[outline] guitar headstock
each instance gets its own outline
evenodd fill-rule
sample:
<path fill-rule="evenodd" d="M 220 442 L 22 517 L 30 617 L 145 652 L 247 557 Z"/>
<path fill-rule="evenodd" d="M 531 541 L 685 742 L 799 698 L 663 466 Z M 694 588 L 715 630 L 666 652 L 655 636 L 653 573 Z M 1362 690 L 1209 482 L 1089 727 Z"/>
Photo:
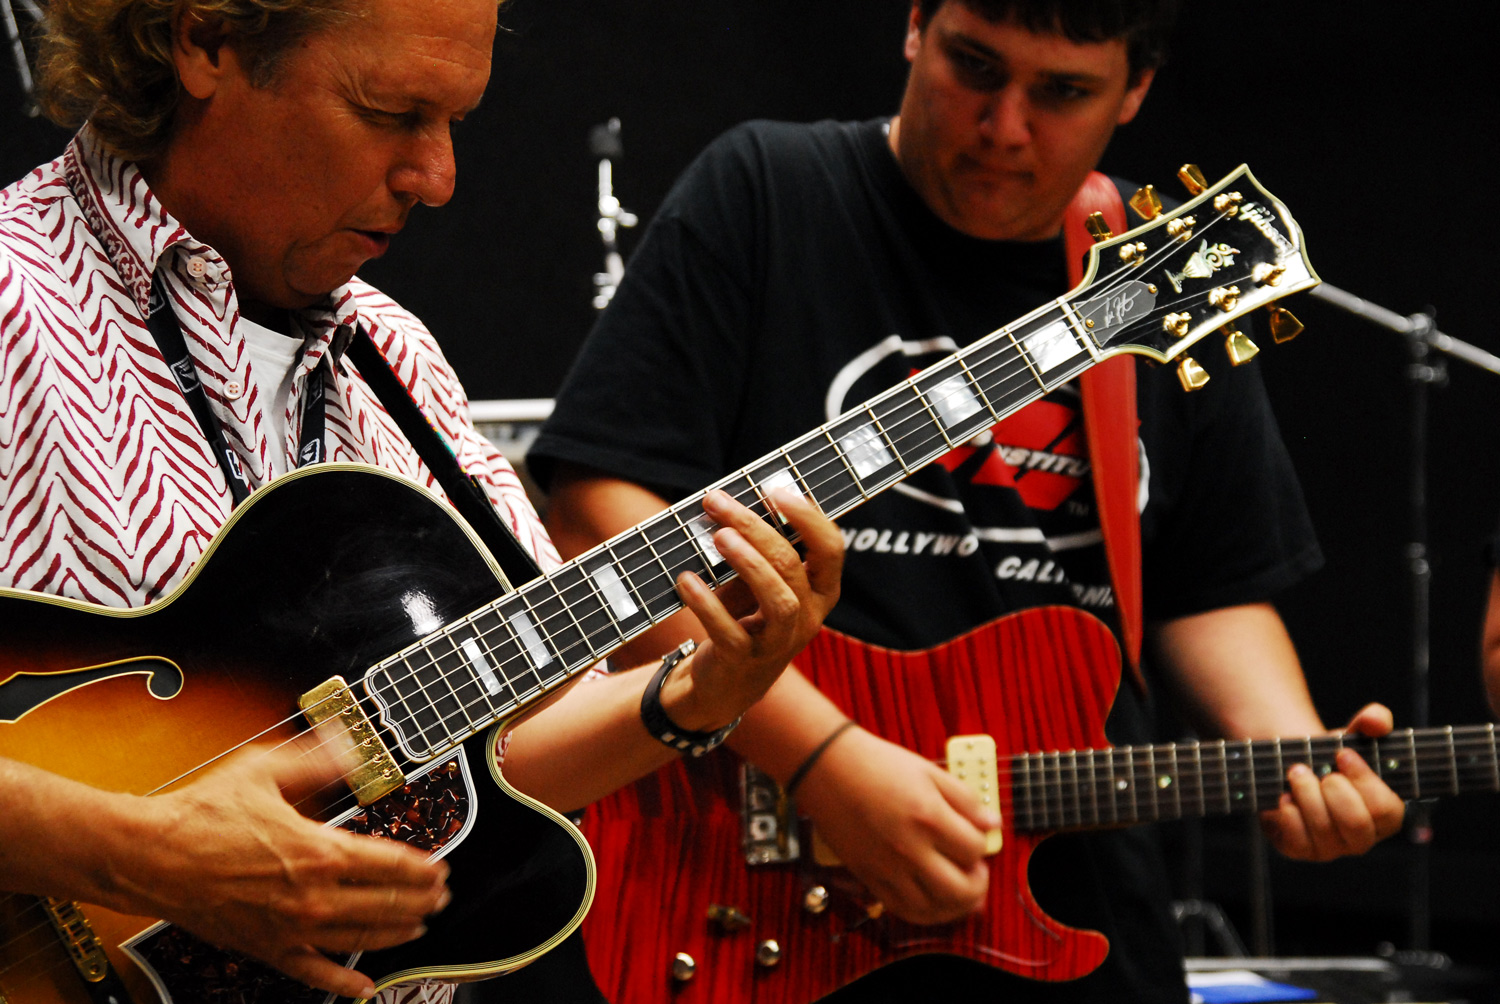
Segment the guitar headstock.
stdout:
<path fill-rule="evenodd" d="M 1129 201 L 1146 223 L 1118 236 L 1111 235 L 1096 214 L 1089 227 L 1098 242 L 1091 250 L 1083 282 L 1067 297 L 1103 355 L 1130 352 L 1177 364 L 1178 375 L 1186 389 L 1197 390 L 1209 376 L 1185 351 L 1210 334 L 1223 329 L 1225 350 L 1234 366 L 1250 360 L 1259 349 L 1231 323 L 1258 307 L 1271 307 L 1270 330 L 1277 343 L 1287 341 L 1301 331 L 1301 324 L 1273 301 L 1321 282 L 1306 257 L 1301 229 L 1281 202 L 1262 187 L 1244 164 L 1210 187 L 1195 167 L 1187 165 L 1178 174 L 1194 197 L 1167 214 L 1149 185 Z"/>

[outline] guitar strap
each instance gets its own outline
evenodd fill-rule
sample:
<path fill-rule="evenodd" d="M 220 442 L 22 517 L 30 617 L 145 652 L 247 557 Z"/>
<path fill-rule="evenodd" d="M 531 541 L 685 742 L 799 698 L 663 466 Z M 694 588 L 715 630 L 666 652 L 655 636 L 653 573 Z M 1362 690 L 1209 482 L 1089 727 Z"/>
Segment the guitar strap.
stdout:
<path fill-rule="evenodd" d="M 364 328 L 360 326 L 346 353 L 431 472 L 453 506 L 489 549 L 512 586 L 517 587 L 540 576 L 542 570 L 498 514 L 479 481 L 465 471 L 447 442 L 434 427 Z"/>
<path fill-rule="evenodd" d="M 1137 500 L 1139 492 L 1139 457 L 1134 356 L 1121 355 L 1091 368 L 1080 376 L 1083 416 L 1101 530 L 1123 638 L 1125 657 L 1135 683 L 1144 693 L 1145 683 L 1140 667 L 1143 627 L 1142 555 Z M 1088 250 L 1094 242 L 1084 223 L 1090 213 L 1101 212 L 1110 230 L 1117 235 L 1128 229 L 1123 201 L 1114 183 L 1104 174 L 1092 171 L 1066 210 L 1063 231 L 1070 289 L 1081 281 Z"/>

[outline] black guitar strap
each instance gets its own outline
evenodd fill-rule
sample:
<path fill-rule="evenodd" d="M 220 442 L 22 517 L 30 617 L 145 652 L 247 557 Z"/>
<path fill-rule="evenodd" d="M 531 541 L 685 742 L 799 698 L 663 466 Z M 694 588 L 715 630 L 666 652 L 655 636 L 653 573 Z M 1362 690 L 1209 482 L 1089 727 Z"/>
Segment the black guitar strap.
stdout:
<path fill-rule="evenodd" d="M 449 445 L 431 424 L 380 350 L 360 325 L 346 353 L 432 473 L 453 506 L 490 550 L 514 588 L 542 575 L 534 559 L 499 516 L 479 482 L 465 471 Z"/>

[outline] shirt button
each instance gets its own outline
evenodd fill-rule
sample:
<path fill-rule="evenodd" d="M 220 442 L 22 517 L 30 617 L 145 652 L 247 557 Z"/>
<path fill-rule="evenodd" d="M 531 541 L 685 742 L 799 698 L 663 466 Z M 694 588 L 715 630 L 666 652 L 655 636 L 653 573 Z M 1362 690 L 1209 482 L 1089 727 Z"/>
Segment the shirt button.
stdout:
<path fill-rule="evenodd" d="M 225 394 L 231 400 L 237 400 L 243 395 L 243 387 L 240 381 L 234 380 L 229 380 L 225 386 Z"/>
<path fill-rule="evenodd" d="M 199 256 L 192 256 L 187 263 L 187 270 L 190 275 L 195 278 L 201 279 L 208 273 L 209 267 L 208 262 L 203 258 Z"/>

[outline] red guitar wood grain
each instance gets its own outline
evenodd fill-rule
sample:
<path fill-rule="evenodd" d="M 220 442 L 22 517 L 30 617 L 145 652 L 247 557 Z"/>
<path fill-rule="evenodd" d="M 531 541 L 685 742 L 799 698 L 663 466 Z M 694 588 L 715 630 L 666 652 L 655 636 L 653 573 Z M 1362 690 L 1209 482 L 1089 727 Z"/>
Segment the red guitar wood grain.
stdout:
<path fill-rule="evenodd" d="M 583 827 L 598 858 L 599 886 L 584 929 L 591 967 L 607 998 L 619 1004 L 730 1002 L 734 1004 L 805 1004 L 896 958 L 929 952 L 959 954 L 1024 977 L 1052 981 L 1074 979 L 1098 968 L 1109 948 L 1102 934 L 1066 927 L 1047 916 L 1027 887 L 1027 868 L 1033 850 L 1048 834 L 1016 832 L 1006 815 L 1002 850 L 993 860 L 988 902 L 983 912 L 962 922 L 934 927 L 910 925 L 891 917 L 867 918 L 860 889 L 845 872 L 815 867 L 806 841 L 801 862 L 749 868 L 741 851 L 738 762 L 724 750 L 699 762 L 679 762 L 591 807 Z M 797 663 L 818 687 L 866 729 L 929 758 L 942 760 L 949 735 L 983 733 L 994 736 L 1001 759 L 1001 803 L 1008 802 L 1004 757 L 1010 753 L 1107 747 L 1103 726 L 1118 685 L 1121 665 L 1115 638 L 1100 621 L 1074 608 L 1050 607 L 1015 613 L 930 651 L 902 652 L 873 647 L 825 628 Z M 723 934 L 705 917 L 710 904 L 734 905 L 752 919 L 745 930 Z M 834 893 L 828 911 L 816 916 L 802 909 L 803 892 L 817 883 Z M 780 964 L 769 969 L 755 965 L 756 945 L 774 938 L 783 950 Z M 683 951 L 697 962 L 696 976 L 684 984 L 672 980 L 671 963 Z"/>

